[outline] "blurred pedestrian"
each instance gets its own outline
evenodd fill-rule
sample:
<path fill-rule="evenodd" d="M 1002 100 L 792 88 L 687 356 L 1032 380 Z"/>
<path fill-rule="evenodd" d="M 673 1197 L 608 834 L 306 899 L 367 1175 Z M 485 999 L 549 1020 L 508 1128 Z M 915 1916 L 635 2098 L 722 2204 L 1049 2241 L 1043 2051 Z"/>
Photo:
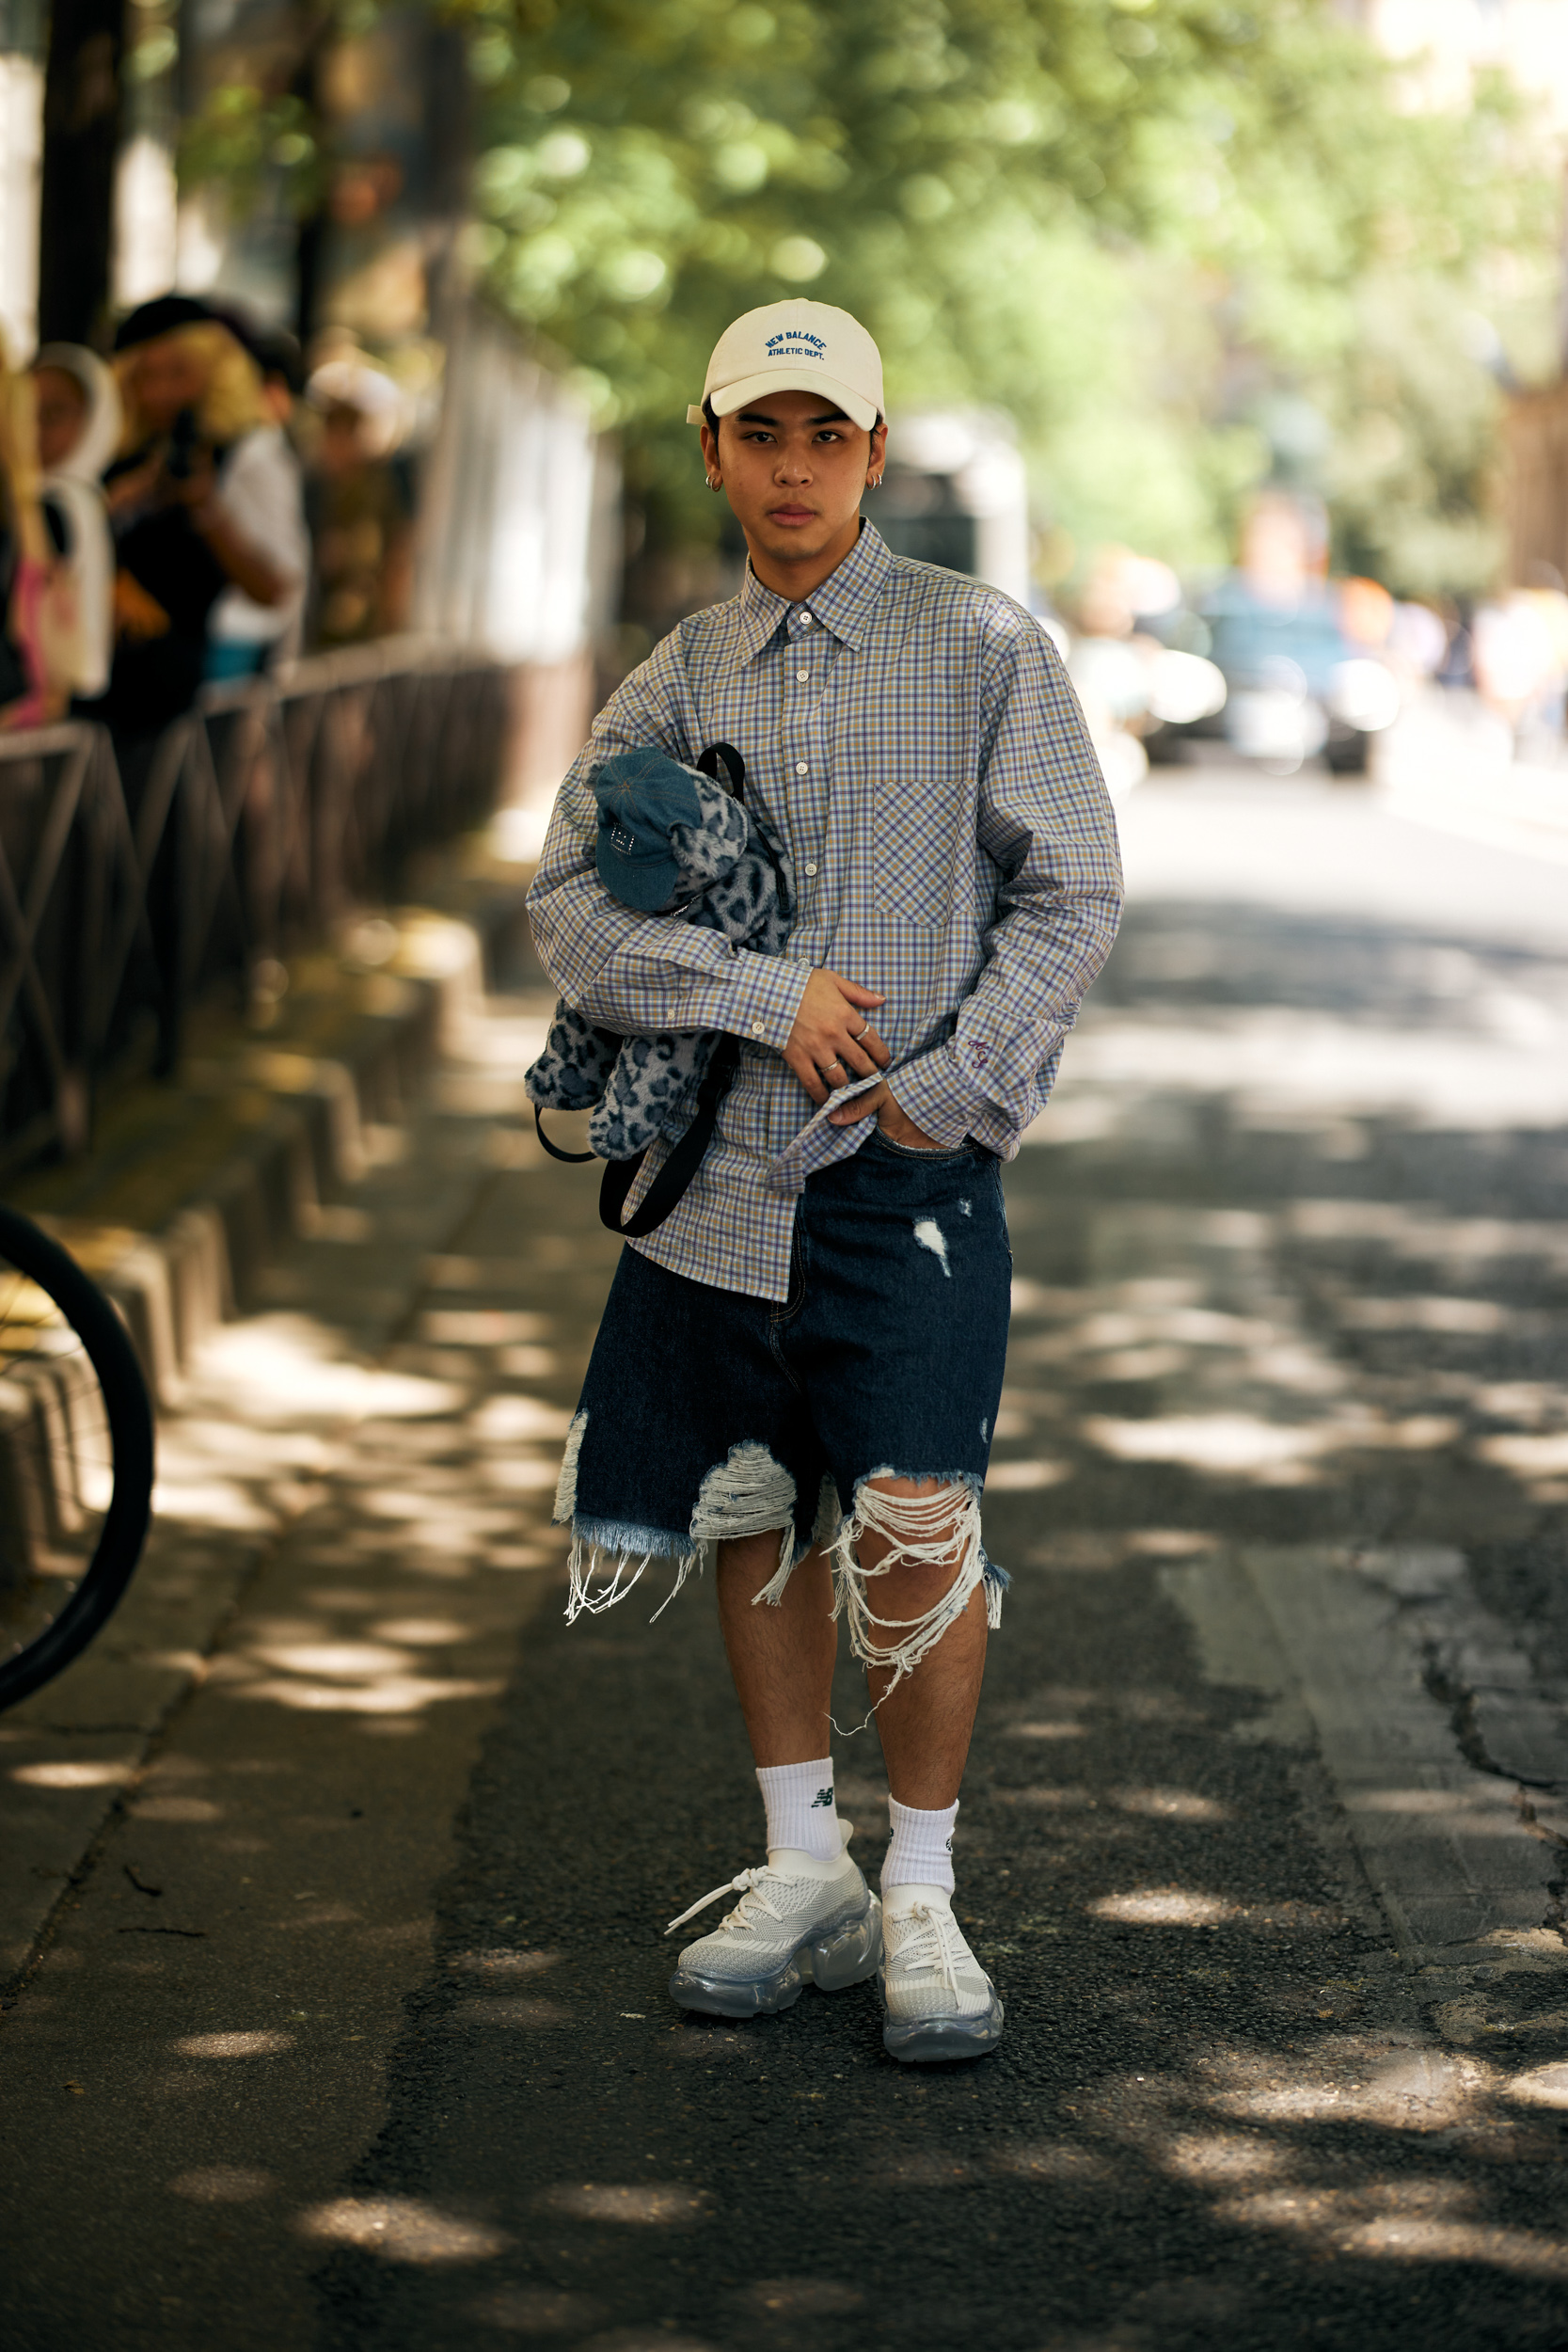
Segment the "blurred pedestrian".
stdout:
<path fill-rule="evenodd" d="M 268 611 L 281 607 L 304 583 L 297 549 L 263 544 L 273 525 L 264 501 L 241 501 L 243 522 L 230 508 L 230 483 L 252 437 L 274 428 L 263 400 L 261 371 L 230 327 L 191 296 L 166 295 L 139 307 L 118 330 L 114 366 L 125 413 L 120 452 L 103 478 L 116 545 L 116 643 L 108 691 L 99 708 L 112 730 L 129 812 L 139 822 L 163 731 L 192 706 L 204 676 L 213 609 L 230 583 Z M 149 1003 L 157 1022 L 153 1072 L 166 1075 L 177 1063 L 186 972 L 181 828 L 165 822 L 159 834 L 147 886 L 150 948 L 137 947 L 128 996 Z"/>
<path fill-rule="evenodd" d="M 1477 687 L 1487 705 L 1507 722 L 1513 733 L 1516 756 L 1552 757 L 1561 743 L 1565 687 L 1568 683 L 1568 599 L 1557 572 L 1544 565 L 1533 567 L 1530 584 L 1481 605 L 1474 621 L 1474 660 Z"/>
<path fill-rule="evenodd" d="M 115 368 L 125 413 L 121 450 L 103 478 L 117 550 L 115 657 L 103 713 L 120 740 L 150 738 L 192 705 L 204 674 L 211 615 L 230 582 L 267 611 L 282 608 L 304 585 L 299 548 L 276 530 L 277 506 L 251 493 L 252 475 L 267 471 L 264 449 L 258 459 L 246 444 L 274 427 L 263 404 L 261 373 L 231 330 L 195 298 L 168 294 L 139 307 L 117 333 Z"/>
<path fill-rule="evenodd" d="M 84 703 L 101 697 L 108 686 L 113 648 L 114 548 L 100 478 L 119 444 L 123 418 L 113 374 L 97 355 L 81 345 L 58 343 L 42 346 L 32 365 L 42 513 L 55 575 L 50 601 L 59 619 L 66 684 L 73 700 Z"/>
<path fill-rule="evenodd" d="M 209 626 L 205 677 L 211 681 L 246 677 L 298 656 L 311 550 L 305 512 L 303 469 L 288 431 L 294 401 L 304 382 L 299 342 L 284 330 L 267 329 L 237 310 L 225 310 L 220 318 L 245 348 L 258 370 L 263 421 L 240 440 L 219 471 L 219 493 L 226 509 L 254 545 L 264 548 L 289 578 L 288 593 L 275 604 L 260 601 L 232 580 L 214 604 Z"/>
<path fill-rule="evenodd" d="M 316 569 L 316 603 L 311 642 L 322 648 L 354 644 L 394 633 L 406 626 L 411 588 L 412 507 L 405 474 L 393 456 L 404 424 L 404 397 L 389 376 L 357 359 L 344 358 L 324 364 L 309 379 L 309 398 L 323 419 L 308 495 Z"/>
<path fill-rule="evenodd" d="M 55 714 L 64 696 L 52 688 L 44 644 L 44 598 L 48 577 L 47 546 L 39 501 L 32 387 L 26 378 L 12 373 L 0 350 L 0 730 L 37 726 Z"/>

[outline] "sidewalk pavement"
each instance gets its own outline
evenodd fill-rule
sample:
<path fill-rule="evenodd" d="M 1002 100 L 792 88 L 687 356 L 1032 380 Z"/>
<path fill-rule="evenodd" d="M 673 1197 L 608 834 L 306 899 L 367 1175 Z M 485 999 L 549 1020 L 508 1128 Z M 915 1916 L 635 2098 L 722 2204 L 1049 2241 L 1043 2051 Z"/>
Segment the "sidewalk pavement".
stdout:
<path fill-rule="evenodd" d="M 514 1111 L 537 1022 L 512 1032 L 484 1021 L 484 966 L 534 977 L 521 906 L 529 870 L 495 861 L 477 841 L 429 861 L 420 877 L 429 903 L 363 917 L 334 950 L 296 959 L 270 1025 L 248 1030 L 218 1006 L 198 1012 L 177 1080 L 125 1089 L 108 1099 L 90 1156 L 26 1173 L 7 1196 L 64 1241 L 122 1309 L 159 1406 L 159 1473 L 151 1540 L 125 1600 L 93 1645 L 65 1675 L 0 1719 L 0 1747 L 12 1786 L 6 1812 L 9 1866 L 0 1878 L 0 1994 L 24 1972 L 55 1906 L 166 1722 L 201 1677 L 213 1642 L 277 1533 L 311 1502 L 317 1439 L 274 1424 L 302 1410 L 308 1423 L 344 1427 L 368 1408 L 348 1365 L 292 1363 L 281 1343 L 256 1374 L 280 1389 L 269 1404 L 242 1373 L 224 1390 L 236 1314 L 266 1307 L 295 1283 L 325 1287 L 341 1343 L 374 1358 L 407 1308 L 424 1250 L 436 1248 L 468 1196 L 468 1176 L 436 1184 L 409 1149 L 436 1066 L 436 1100 L 465 1101 L 482 1169 L 542 1155 L 518 1128 L 480 1124 L 492 1105 Z M 524 1059 L 499 1080 L 494 1056 L 510 1042 Z M 281 1263 L 293 1247 L 310 1269 L 303 1278 Z"/>

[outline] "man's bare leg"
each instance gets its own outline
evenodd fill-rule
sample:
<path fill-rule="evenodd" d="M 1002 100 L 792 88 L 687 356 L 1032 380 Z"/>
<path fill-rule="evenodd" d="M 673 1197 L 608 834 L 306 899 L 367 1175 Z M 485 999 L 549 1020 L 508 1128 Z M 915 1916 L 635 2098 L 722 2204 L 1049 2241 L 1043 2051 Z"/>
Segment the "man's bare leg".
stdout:
<path fill-rule="evenodd" d="M 825 1553 L 816 1549 L 796 1567 L 778 1607 L 752 1600 L 778 1570 L 779 1535 L 771 1534 L 719 1546 L 719 1609 L 730 1666 L 757 1765 L 764 1767 L 809 1761 L 827 1753 L 831 1737 L 831 1690 L 836 1646 L 831 1574 Z M 889 1697 L 892 1669 L 872 1669 L 869 1677 L 892 1794 L 902 1804 L 927 1810 L 945 1808 L 958 1799 L 979 1698 L 988 1633 L 984 1590 L 976 1589 L 964 1613 Z M 925 1615 L 952 1585 L 954 1570 L 945 1565 L 901 1564 L 871 1581 L 876 1637 L 886 1641 L 893 1622 Z M 937 1491 L 936 1482 L 873 1481 L 884 1494 L 920 1496 Z M 860 1548 L 863 1567 L 875 1567 L 888 1549 L 880 1538 L 867 1534 Z"/>
<path fill-rule="evenodd" d="M 795 1567 L 778 1605 L 753 1600 L 778 1572 L 781 1536 L 779 1531 L 719 1545 L 717 1579 L 720 1618 L 732 1674 L 757 1767 L 766 1768 L 815 1761 L 830 1751 L 832 1685 L 837 1644 L 829 1563 L 821 1549 L 814 1549 Z"/>

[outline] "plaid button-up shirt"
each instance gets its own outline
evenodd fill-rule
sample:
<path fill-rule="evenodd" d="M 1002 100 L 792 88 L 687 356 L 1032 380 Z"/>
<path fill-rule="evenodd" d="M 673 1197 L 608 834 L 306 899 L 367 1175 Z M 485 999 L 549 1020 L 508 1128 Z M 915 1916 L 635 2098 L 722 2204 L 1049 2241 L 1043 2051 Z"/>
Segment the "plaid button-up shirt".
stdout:
<path fill-rule="evenodd" d="M 539 956 L 566 1000 L 610 1031 L 726 1029 L 743 1040 L 736 1074 L 702 1168 L 669 1219 L 633 1247 L 684 1277 L 780 1301 L 787 1296 L 795 1206 L 807 1175 L 859 1150 L 874 1120 L 831 1127 L 782 1057 L 811 966 L 824 966 L 887 996 L 873 1019 L 894 1056 L 888 1075 L 899 1107 L 940 1145 L 974 1139 L 1006 1160 L 1049 1096 L 1066 1032 L 1114 940 L 1122 898 L 1115 820 L 1077 701 L 1050 639 L 1019 605 L 965 577 L 895 556 L 868 523 L 851 553 L 804 602 L 786 603 L 750 573 L 736 598 L 686 618 L 612 695 L 561 789 L 529 903 Z M 676 914 L 644 917 L 614 900 L 597 879 L 592 771 L 613 753 L 649 743 L 688 763 L 715 739 L 736 744 L 746 761 L 748 803 L 768 821 L 791 860 L 800 910 L 784 956 L 745 953 Z M 627 1202 L 635 1208 L 666 1152 L 651 1151 Z"/>

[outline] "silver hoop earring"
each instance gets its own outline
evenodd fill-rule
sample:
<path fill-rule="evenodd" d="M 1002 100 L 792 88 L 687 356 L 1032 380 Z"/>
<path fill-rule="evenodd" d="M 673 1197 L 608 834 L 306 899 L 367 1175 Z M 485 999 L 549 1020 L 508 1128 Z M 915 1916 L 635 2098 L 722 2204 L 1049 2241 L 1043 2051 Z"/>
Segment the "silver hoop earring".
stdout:
<path fill-rule="evenodd" d="M 721 478 L 709 475 L 707 479 L 707 486 L 711 492 L 718 493 L 721 487 Z"/>

